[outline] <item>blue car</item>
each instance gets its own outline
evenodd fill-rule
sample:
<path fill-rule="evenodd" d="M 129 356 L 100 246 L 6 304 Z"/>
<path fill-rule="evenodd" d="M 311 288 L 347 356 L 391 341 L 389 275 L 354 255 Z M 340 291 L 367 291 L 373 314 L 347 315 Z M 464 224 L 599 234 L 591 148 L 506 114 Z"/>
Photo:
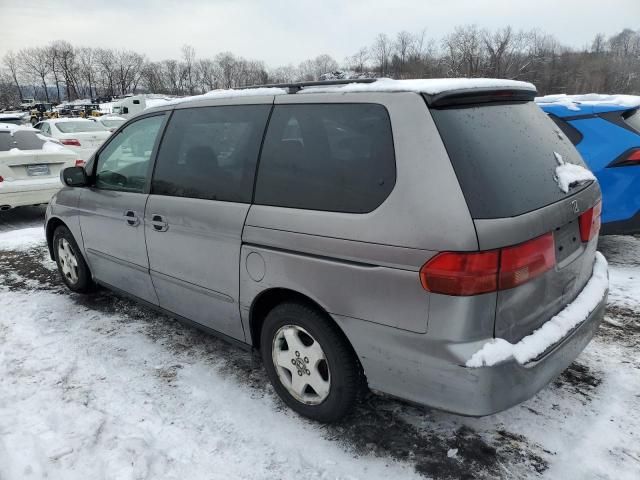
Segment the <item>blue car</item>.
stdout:
<path fill-rule="evenodd" d="M 603 196 L 601 234 L 627 234 L 640 233 L 640 97 L 621 95 L 592 95 L 556 95 L 536 98 L 536 102 L 550 117 L 574 144 L 599 181 Z"/>

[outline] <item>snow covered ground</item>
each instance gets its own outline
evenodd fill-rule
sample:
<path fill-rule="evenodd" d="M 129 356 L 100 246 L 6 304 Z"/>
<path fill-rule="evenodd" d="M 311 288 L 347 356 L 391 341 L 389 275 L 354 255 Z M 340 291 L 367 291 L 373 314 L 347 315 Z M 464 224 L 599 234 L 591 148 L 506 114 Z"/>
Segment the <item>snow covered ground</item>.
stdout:
<path fill-rule="evenodd" d="M 30 220 L 0 223 L 0 479 L 229 479 L 550 478 L 640 479 L 640 237 L 610 237 L 601 241 L 601 249 L 610 262 L 611 294 L 607 317 L 597 337 L 569 369 L 533 399 L 506 412 L 481 419 L 469 419 L 374 396 L 365 399 L 352 417 L 339 426 L 322 426 L 297 417 L 280 402 L 269 385 L 258 360 L 246 352 L 102 290 L 89 296 L 74 295 L 63 289 L 44 245 L 41 221 L 32 211 Z"/>

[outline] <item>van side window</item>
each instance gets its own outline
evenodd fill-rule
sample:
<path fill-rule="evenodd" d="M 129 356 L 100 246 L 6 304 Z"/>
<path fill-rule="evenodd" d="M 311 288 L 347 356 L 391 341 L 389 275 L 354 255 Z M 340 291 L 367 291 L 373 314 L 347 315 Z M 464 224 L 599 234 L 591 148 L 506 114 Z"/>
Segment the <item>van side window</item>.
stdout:
<path fill-rule="evenodd" d="M 126 127 L 110 141 L 98 155 L 95 178 L 95 187 L 102 189 L 142 193 L 149 177 L 150 160 L 157 137 L 166 115 L 162 114 L 144 118 L 134 122 Z"/>
<path fill-rule="evenodd" d="M 275 106 L 266 135 L 259 166 L 255 197 L 256 204 L 306 209 L 354 213 L 365 213 L 374 210 L 387 198 L 395 185 L 396 171 L 392 133 L 388 113 L 381 104 L 308 104 Z"/>
<path fill-rule="evenodd" d="M 239 105 L 231 106 L 201 107 L 174 111 L 162 142 L 158 157 L 152 184 L 152 194 L 247 203 L 251 201 L 256 164 L 261 142 L 271 105 Z"/>

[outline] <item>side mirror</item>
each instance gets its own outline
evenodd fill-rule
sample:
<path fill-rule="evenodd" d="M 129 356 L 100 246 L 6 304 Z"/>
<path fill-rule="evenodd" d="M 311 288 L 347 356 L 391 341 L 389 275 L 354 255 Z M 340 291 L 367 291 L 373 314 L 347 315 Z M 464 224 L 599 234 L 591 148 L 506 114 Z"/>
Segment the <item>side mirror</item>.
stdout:
<path fill-rule="evenodd" d="M 61 173 L 61 180 L 64 185 L 71 187 L 83 187 L 88 185 L 88 178 L 85 169 L 82 167 L 69 167 L 64 169 Z"/>
<path fill-rule="evenodd" d="M 123 107 L 122 109 L 122 113 L 124 114 L 128 114 L 129 112 L 128 107 Z"/>

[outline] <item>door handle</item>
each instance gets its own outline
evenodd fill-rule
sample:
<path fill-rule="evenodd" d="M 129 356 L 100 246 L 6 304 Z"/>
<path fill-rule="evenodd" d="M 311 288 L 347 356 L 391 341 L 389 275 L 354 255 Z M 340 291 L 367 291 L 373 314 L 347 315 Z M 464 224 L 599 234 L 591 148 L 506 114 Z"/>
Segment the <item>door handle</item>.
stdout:
<path fill-rule="evenodd" d="M 140 220 L 135 211 L 131 210 L 126 210 L 124 214 L 125 221 L 127 225 L 135 227 L 139 225 L 140 221 Z"/>
<path fill-rule="evenodd" d="M 168 230 L 168 222 L 164 220 L 164 218 L 160 215 L 156 214 L 152 214 L 152 218 L 151 223 L 152 225 L 155 230 L 160 232 L 164 232 Z"/>

